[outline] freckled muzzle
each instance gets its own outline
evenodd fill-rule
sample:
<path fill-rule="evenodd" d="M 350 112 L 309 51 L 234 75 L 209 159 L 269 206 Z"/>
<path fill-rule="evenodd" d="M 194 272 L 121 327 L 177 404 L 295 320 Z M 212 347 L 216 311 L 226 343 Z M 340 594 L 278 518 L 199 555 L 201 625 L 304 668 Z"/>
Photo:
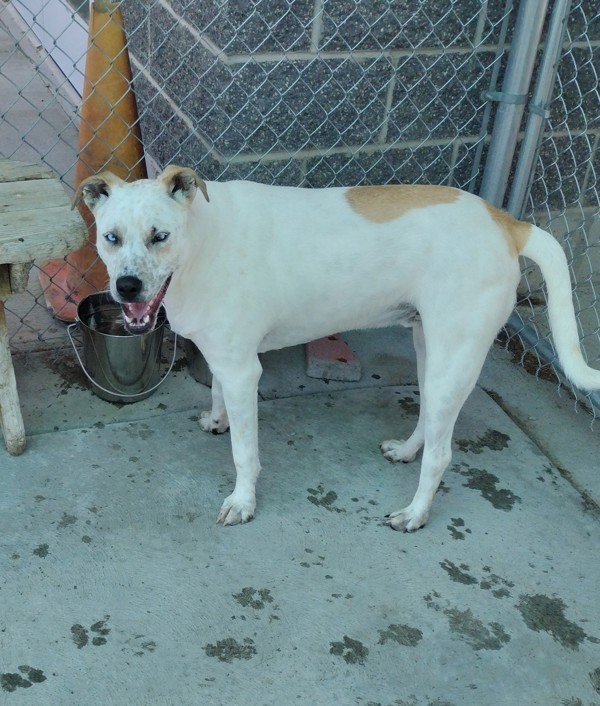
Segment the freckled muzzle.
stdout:
<path fill-rule="evenodd" d="M 157 321 L 158 312 L 171 280 L 169 275 L 153 298 L 149 301 L 134 301 L 141 291 L 143 283 L 139 279 L 132 277 L 123 277 L 118 279 L 116 283 L 117 291 L 120 297 L 125 327 L 131 334 L 143 334 L 153 330 Z"/>

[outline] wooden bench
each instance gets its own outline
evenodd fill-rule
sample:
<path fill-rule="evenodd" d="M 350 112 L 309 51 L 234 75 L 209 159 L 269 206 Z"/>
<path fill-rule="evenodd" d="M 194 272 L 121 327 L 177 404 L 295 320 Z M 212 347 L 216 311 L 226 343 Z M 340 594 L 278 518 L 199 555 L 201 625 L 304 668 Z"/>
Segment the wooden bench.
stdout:
<path fill-rule="evenodd" d="M 30 271 L 34 260 L 63 257 L 70 251 L 81 247 L 87 239 L 87 229 L 78 212 L 73 211 L 64 188 L 51 169 L 37 165 L 0 159 L 0 420 L 6 448 L 12 454 L 22 454 L 26 444 L 25 434 L 9 343 L 9 336 L 5 315 L 4 303 L 11 294 L 22 292 L 26 289 Z"/>

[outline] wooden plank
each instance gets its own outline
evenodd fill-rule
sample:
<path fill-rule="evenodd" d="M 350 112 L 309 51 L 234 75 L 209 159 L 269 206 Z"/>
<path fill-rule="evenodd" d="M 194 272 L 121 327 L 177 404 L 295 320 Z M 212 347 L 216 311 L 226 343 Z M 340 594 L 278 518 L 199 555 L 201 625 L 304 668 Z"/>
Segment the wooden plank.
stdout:
<path fill-rule="evenodd" d="M 4 224 L 5 216 L 15 212 L 24 211 L 38 211 L 59 206 L 70 210 L 71 206 L 70 200 L 59 181 L 53 178 L 0 183 L 0 233 L 4 232 Z"/>
<path fill-rule="evenodd" d="M 4 300 L 11 294 L 8 265 L 0 265 L 0 422 L 7 450 L 13 455 L 19 454 L 24 450 L 26 441 L 15 376 L 9 344 L 9 336 L 6 324 L 4 309 Z"/>
<path fill-rule="evenodd" d="M 6 447 L 10 454 L 17 455 L 24 451 L 26 444 L 25 430 L 21 411 L 9 344 L 9 340 L 4 309 L 4 302 L 0 300 L 0 419 Z"/>
<path fill-rule="evenodd" d="M 50 259 L 63 256 L 69 252 L 77 249 L 85 243 L 88 234 L 84 222 L 77 211 L 73 211 L 68 197 L 58 179 L 52 178 L 0 183 L 0 263 L 20 263 L 32 261 L 36 259 Z"/>
<path fill-rule="evenodd" d="M 10 288 L 12 294 L 21 293 L 27 290 L 29 280 L 29 276 L 33 263 L 32 261 L 24 263 L 13 263 L 9 265 Z"/>
<path fill-rule="evenodd" d="M 5 301 L 10 296 L 12 292 L 10 283 L 9 266 L 7 265 L 0 265 L 0 301 Z"/>
<path fill-rule="evenodd" d="M 36 212 L 29 211 L 12 214 L 6 230 L 0 239 L 0 263 L 15 263 L 26 262 L 38 259 L 50 259 L 60 257 L 82 246 L 87 238 L 87 230 L 78 212 L 60 208 L 41 209 Z"/>
<path fill-rule="evenodd" d="M 0 159 L 0 183 L 6 182 L 21 181 L 36 179 L 55 178 L 54 172 L 48 167 L 33 163 L 28 163 L 5 159 Z"/>

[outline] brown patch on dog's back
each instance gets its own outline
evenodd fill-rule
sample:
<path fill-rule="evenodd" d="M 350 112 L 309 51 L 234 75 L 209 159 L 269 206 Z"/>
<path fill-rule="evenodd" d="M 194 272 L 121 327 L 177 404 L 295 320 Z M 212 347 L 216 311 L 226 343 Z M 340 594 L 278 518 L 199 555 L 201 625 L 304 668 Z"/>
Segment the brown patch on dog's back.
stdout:
<path fill-rule="evenodd" d="M 407 185 L 363 186 L 353 187 L 348 189 L 345 194 L 346 199 L 353 211 L 374 223 L 383 223 L 395 220 L 410 210 L 441 204 L 453 203 L 460 197 L 460 190 L 451 187 L 431 185 Z"/>
<path fill-rule="evenodd" d="M 529 237 L 531 230 L 531 224 L 518 220 L 509 213 L 493 206 L 487 202 L 484 202 L 487 209 L 494 222 L 499 226 L 512 254 L 517 255 L 521 253 Z"/>

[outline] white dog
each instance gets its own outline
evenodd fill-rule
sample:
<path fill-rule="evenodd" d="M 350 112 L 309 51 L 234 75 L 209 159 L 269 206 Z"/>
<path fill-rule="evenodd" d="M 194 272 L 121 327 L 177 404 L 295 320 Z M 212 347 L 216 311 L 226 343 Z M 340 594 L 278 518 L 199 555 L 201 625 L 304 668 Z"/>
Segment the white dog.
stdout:
<path fill-rule="evenodd" d="M 108 270 L 112 295 L 122 304 L 126 325 L 133 334 L 151 330 L 162 301 L 172 329 L 193 341 L 204 355 L 213 373 L 212 412 L 202 414 L 201 429 L 219 434 L 229 428 L 237 477 L 233 493 L 224 501 L 217 520 L 227 526 L 252 519 L 255 509 L 255 485 L 261 468 L 258 453 L 257 390 L 261 369 L 257 353 L 310 341 L 339 331 L 401 324 L 413 328 L 421 406 L 416 429 L 407 441 L 386 440 L 380 447 L 390 461 L 412 461 L 423 446 L 420 480 L 412 503 L 386 517 L 392 528 L 409 531 L 425 525 L 435 493 L 451 457 L 451 435 L 460 410 L 475 384 L 491 344 L 513 308 L 520 275 L 519 255 L 533 259 L 540 267 L 548 288 L 550 321 L 556 348 L 565 372 L 575 385 L 586 390 L 600 388 L 600 373 L 586 366 L 581 354 L 565 255 L 551 235 L 487 204 L 477 196 L 450 187 L 402 185 L 317 189 L 269 186 L 243 181 L 205 183 L 191 169 L 169 166 L 155 179 L 127 183 L 108 172 L 83 180 L 73 202 L 84 200 L 96 218 L 98 251 Z"/>

